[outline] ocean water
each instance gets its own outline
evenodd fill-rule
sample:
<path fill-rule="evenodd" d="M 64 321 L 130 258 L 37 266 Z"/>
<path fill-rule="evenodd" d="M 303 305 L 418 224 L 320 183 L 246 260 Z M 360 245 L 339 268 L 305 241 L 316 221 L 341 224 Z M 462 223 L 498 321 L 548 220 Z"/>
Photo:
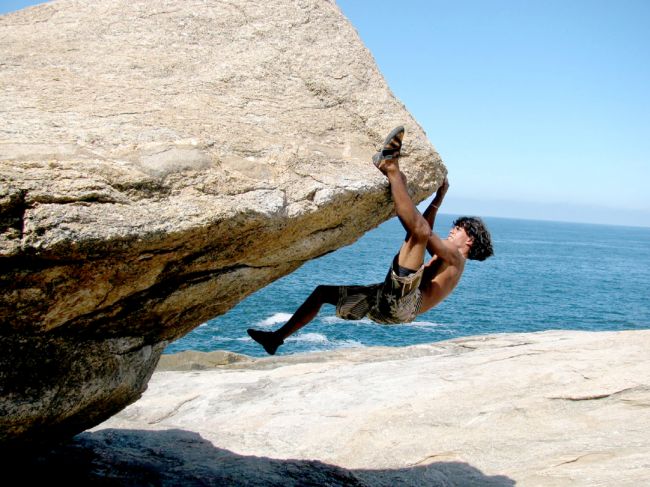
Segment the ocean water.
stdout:
<path fill-rule="evenodd" d="M 346 321 L 336 318 L 333 306 L 324 305 L 318 317 L 292 337 L 277 351 L 279 355 L 354 347 L 381 346 L 403 346 L 473 335 L 507 332 L 527 332 L 554 329 L 599 330 L 650 329 L 650 228 L 613 226 L 494 218 L 484 218 L 492 234 L 495 256 L 483 262 L 468 261 L 464 275 L 455 291 L 437 307 L 419 316 L 414 323 L 399 325 L 378 325 L 368 320 Z M 404 230 L 394 218 L 365 235 L 352 245 L 305 264 L 298 270 L 251 295 L 227 313 L 201 325 L 166 348 L 165 353 L 193 350 L 207 351 L 226 350 L 253 356 L 266 356 L 262 348 L 247 336 L 246 328 L 274 329 L 282 325 L 318 284 L 364 284 L 382 281 L 404 237 Z M 442 238 L 446 237 L 455 216 L 440 214 L 434 229 Z"/>

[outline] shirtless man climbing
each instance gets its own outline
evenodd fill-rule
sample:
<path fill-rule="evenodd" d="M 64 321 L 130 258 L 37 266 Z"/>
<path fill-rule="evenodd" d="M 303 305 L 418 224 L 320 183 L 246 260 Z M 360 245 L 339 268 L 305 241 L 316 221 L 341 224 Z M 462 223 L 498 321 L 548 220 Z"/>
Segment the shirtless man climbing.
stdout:
<path fill-rule="evenodd" d="M 398 163 L 405 129 L 400 126 L 391 131 L 380 150 L 373 157 L 374 164 L 388 178 L 396 213 L 407 233 L 405 240 L 394 260 L 383 283 L 360 286 L 341 286 L 319 285 L 284 325 L 275 331 L 246 330 L 252 339 L 260 343 L 269 354 L 273 355 L 286 338 L 314 319 L 323 304 L 336 305 L 336 316 L 348 320 L 358 320 L 366 316 L 375 322 L 382 324 L 394 324 L 411 322 L 420 314 L 427 311 L 438 304 L 450 294 L 459 282 L 467 259 L 482 261 L 494 254 L 490 234 L 481 219 L 474 217 L 462 217 L 457 219 L 446 240 L 440 239 L 432 230 L 437 212 L 449 187 L 446 177 L 424 214 L 420 213 L 408 194 L 405 175 L 401 172 Z M 431 254 L 431 259 L 424 265 L 425 250 Z"/>

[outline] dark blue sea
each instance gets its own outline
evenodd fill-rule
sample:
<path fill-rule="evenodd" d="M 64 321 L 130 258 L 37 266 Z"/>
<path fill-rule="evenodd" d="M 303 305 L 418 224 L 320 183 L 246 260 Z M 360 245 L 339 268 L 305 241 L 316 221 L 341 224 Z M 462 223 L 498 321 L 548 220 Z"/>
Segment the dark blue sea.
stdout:
<path fill-rule="evenodd" d="M 484 262 L 468 261 L 463 278 L 453 294 L 437 307 L 422 315 L 413 323 L 402 325 L 377 325 L 366 319 L 359 321 L 344 321 L 336 318 L 333 306 L 324 305 L 319 316 L 299 332 L 288 339 L 278 351 L 279 355 L 353 347 L 382 346 L 403 346 L 473 335 L 507 332 L 529 332 L 554 329 L 596 330 L 650 329 L 650 228 L 491 218 L 484 218 L 491 232 L 496 255 Z M 193 350 L 207 351 L 224 350 L 261 357 L 266 353 L 246 335 L 246 328 L 274 329 L 283 324 L 318 284 L 364 284 L 382 281 L 405 233 L 394 218 L 365 235 L 355 243 L 321 258 L 308 262 L 296 271 L 248 297 L 227 313 L 203 324 L 167 347 L 165 353 Z M 455 216 L 442 214 L 437 217 L 435 230 L 442 238 L 446 237 Z"/>

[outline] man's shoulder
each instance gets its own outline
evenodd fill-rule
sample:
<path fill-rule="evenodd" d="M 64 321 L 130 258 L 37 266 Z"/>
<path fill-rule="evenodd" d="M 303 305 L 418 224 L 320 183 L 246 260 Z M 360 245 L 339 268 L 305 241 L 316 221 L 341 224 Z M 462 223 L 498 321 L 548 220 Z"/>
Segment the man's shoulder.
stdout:
<path fill-rule="evenodd" d="M 459 266 L 464 266 L 465 258 L 460 250 L 453 243 L 443 240 L 443 245 L 449 250 L 449 254 L 446 260 L 448 264 Z"/>

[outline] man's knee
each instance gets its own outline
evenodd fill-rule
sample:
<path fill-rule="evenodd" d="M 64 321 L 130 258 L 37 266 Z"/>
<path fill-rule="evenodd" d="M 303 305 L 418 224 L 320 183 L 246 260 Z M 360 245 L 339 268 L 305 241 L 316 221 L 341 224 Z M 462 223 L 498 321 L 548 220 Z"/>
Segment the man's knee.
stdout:
<path fill-rule="evenodd" d="M 417 222 L 413 231 L 410 237 L 418 242 L 426 242 L 431 234 L 431 228 L 427 222 L 424 218 L 420 218 Z"/>
<path fill-rule="evenodd" d="M 338 286 L 318 285 L 312 294 L 314 296 L 322 303 L 335 304 L 338 300 Z"/>

